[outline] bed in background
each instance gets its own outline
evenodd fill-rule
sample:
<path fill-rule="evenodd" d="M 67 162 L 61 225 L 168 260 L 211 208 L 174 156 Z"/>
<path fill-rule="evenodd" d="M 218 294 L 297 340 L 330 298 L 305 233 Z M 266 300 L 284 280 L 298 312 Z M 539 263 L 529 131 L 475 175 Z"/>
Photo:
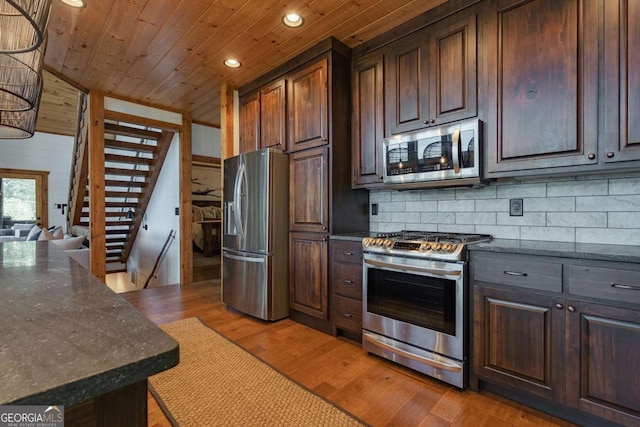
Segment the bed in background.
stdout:
<path fill-rule="evenodd" d="M 192 230 L 193 245 L 207 256 L 211 256 L 212 248 L 207 247 L 207 243 L 215 242 L 218 251 L 221 240 L 220 226 L 209 227 L 206 223 L 210 224 L 221 223 L 222 217 L 222 211 L 220 207 L 215 205 L 199 206 L 194 202 L 192 206 L 192 215 L 193 219 Z M 205 237 L 205 230 L 212 234 Z M 209 237 L 209 242 L 205 242 L 207 237 Z"/>

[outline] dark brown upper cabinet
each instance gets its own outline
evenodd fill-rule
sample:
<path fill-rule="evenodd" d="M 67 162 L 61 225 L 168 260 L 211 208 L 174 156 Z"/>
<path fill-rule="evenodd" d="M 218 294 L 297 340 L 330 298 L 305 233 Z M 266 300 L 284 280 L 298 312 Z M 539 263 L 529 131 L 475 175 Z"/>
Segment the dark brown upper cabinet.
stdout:
<path fill-rule="evenodd" d="M 386 75 L 385 96 L 387 125 L 386 136 L 437 125 L 476 116 L 477 111 L 477 19 L 475 11 L 458 13 L 400 39 L 385 48 L 385 71 Z"/>
<path fill-rule="evenodd" d="M 598 2 L 577 0 L 531 0 L 492 0 L 486 18 L 486 33 L 483 56 L 487 67 L 486 77 L 487 139 L 485 143 L 489 176 L 501 176 L 525 174 L 537 169 L 556 168 L 594 164 L 598 163 Z"/>
<path fill-rule="evenodd" d="M 377 185 L 381 186 L 383 182 L 383 159 L 381 151 L 384 134 L 384 79 L 383 68 L 384 55 L 380 52 L 375 52 L 371 55 L 367 55 L 357 59 L 353 62 L 352 73 L 352 104 L 353 108 L 352 129 L 353 187 L 366 186 L 371 188 Z"/>
<path fill-rule="evenodd" d="M 636 0 L 604 1 L 605 12 L 604 19 L 604 64 L 605 69 L 604 78 L 604 105 L 602 110 L 604 115 L 604 132 L 603 157 L 605 162 L 610 163 L 640 160 L 640 66 L 640 52 L 637 47 L 640 43 L 640 2 Z"/>
<path fill-rule="evenodd" d="M 328 144 L 328 64 L 325 58 L 289 76 L 288 85 L 288 131 L 289 151 L 292 152 Z"/>
<path fill-rule="evenodd" d="M 260 148 L 276 148 L 283 151 L 287 149 L 286 144 L 286 79 L 281 79 L 263 88 L 260 92 L 261 103 L 260 104 Z"/>
<path fill-rule="evenodd" d="M 264 87 L 259 91 L 245 95 L 240 98 L 240 104 L 239 149 L 240 153 L 244 153 L 270 147 L 286 151 L 286 133 L 285 129 L 286 105 L 286 79 L 280 79 Z"/>
<path fill-rule="evenodd" d="M 317 147 L 313 149 L 292 153 L 290 159 L 289 189 L 290 193 L 290 231 L 299 231 L 327 233 L 329 225 L 329 211 L 328 207 L 329 195 L 329 151 L 327 147 Z"/>
<path fill-rule="evenodd" d="M 255 93 L 240 98 L 239 115 L 240 124 L 239 129 L 239 152 L 244 153 L 254 151 L 259 148 L 260 134 L 260 93 Z"/>
<path fill-rule="evenodd" d="M 442 20 L 430 27 L 429 54 L 429 120 L 436 125 L 466 119 L 477 115 L 477 18 L 476 13 L 462 12 L 449 18 Z"/>

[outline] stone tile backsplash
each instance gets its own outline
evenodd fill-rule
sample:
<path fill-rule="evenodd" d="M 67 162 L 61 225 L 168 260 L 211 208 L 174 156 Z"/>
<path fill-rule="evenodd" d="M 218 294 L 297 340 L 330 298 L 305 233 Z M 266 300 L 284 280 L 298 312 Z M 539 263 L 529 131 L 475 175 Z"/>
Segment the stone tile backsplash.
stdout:
<path fill-rule="evenodd" d="M 370 215 L 370 231 L 392 231 L 403 229 L 434 231 L 469 232 L 490 234 L 497 238 L 566 242 L 640 245 L 640 173 L 621 176 L 552 178 L 526 181 L 493 182 L 489 185 L 478 189 L 439 189 L 403 192 L 382 190 L 370 191 L 370 203 L 378 203 L 378 215 Z M 509 199 L 523 199 L 523 216 L 509 216 Z"/>

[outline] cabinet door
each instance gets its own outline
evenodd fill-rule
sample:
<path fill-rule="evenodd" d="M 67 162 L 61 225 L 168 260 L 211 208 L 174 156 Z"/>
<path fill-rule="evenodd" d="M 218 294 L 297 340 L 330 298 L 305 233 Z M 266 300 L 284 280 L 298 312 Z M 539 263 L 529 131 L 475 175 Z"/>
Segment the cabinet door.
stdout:
<path fill-rule="evenodd" d="M 606 1 L 605 5 L 604 92 L 604 162 L 614 162 L 634 160 L 640 160 L 640 66 L 640 52 L 638 48 L 640 41 L 640 0 L 621 0 L 619 1 Z"/>
<path fill-rule="evenodd" d="M 564 301 L 558 298 L 492 288 L 475 286 L 474 291 L 474 355 L 473 360 L 474 374 L 481 378 L 522 390 L 544 398 L 564 401 L 564 341 L 565 322 Z"/>
<path fill-rule="evenodd" d="M 385 130 L 386 136 L 423 128 L 429 124 L 427 119 L 429 107 L 427 64 L 428 51 L 426 30 L 422 30 L 411 34 L 389 45 L 385 50 L 385 95 L 387 126 Z"/>
<path fill-rule="evenodd" d="M 293 153 L 290 157 L 290 174 L 289 178 L 290 204 L 290 231 L 327 232 L 329 226 L 328 222 L 329 184 L 328 147 L 318 147 L 312 149 Z"/>
<path fill-rule="evenodd" d="M 314 317 L 324 320 L 328 320 L 328 247 L 326 234 L 300 233 L 290 233 L 290 260 L 289 264 L 290 274 L 290 308 Z"/>
<path fill-rule="evenodd" d="M 429 73 L 430 97 L 429 122 L 436 125 L 473 117 L 477 115 L 477 43 L 476 13 L 469 15 L 455 15 L 450 18 L 443 20 L 429 28 Z"/>
<path fill-rule="evenodd" d="M 243 97 L 240 101 L 239 113 L 240 117 L 239 136 L 239 148 L 240 154 L 257 150 L 259 146 L 260 134 L 260 92 Z"/>
<path fill-rule="evenodd" d="M 362 57 L 354 61 L 352 74 L 353 78 L 352 96 L 353 110 L 352 137 L 353 159 L 353 180 L 354 187 L 365 186 L 371 188 L 382 184 L 383 178 L 383 164 L 382 141 L 384 137 L 384 84 L 383 63 L 384 57 L 382 53 L 376 52 L 375 54 Z"/>
<path fill-rule="evenodd" d="M 494 0 L 487 16 L 484 58 L 487 62 L 487 132 L 488 172 L 520 171 L 592 164 L 597 164 L 598 42 L 598 2 L 577 0 Z"/>
<path fill-rule="evenodd" d="M 282 79 L 262 89 L 260 93 L 261 101 L 260 128 L 260 148 L 266 148 L 271 147 L 286 151 L 286 129 L 285 124 L 286 110 L 285 106 L 286 98 L 286 80 Z"/>
<path fill-rule="evenodd" d="M 567 404 L 594 415 L 614 421 L 623 425 L 640 425 L 640 311 L 630 310 L 594 304 L 568 302 L 567 324 L 568 328 L 567 380 Z"/>
<path fill-rule="evenodd" d="M 288 134 L 289 150 L 293 152 L 327 144 L 328 126 L 328 67 L 327 59 L 324 59 L 290 76 L 288 82 Z"/>

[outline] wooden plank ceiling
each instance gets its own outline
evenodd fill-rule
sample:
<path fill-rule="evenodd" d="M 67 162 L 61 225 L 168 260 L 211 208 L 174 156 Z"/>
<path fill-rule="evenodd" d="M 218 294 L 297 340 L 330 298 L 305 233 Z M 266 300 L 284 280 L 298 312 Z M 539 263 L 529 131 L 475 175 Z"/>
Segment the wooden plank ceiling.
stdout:
<path fill-rule="evenodd" d="M 77 110 L 78 106 L 78 89 L 72 86 L 65 81 L 44 70 L 43 75 L 43 91 L 40 103 L 36 126 L 36 131 L 64 135 L 75 136 L 76 132 L 76 123 L 78 114 Z"/>
<path fill-rule="evenodd" d="M 220 88 L 224 84 L 240 87 L 299 54 L 325 38 L 333 36 L 349 46 L 354 47 L 444 2 L 443 0 L 121 0 L 89 0 L 85 9 L 73 9 L 58 1 L 53 2 L 49 30 L 49 42 L 45 58 L 46 69 L 85 90 L 93 89 L 124 98 L 191 113 L 195 122 L 218 127 L 220 122 Z M 285 27 L 281 22 L 282 16 L 290 12 L 296 12 L 304 16 L 305 24 L 297 29 Z M 241 68 L 229 69 L 223 65 L 223 60 L 233 56 L 243 64 Z M 49 114 L 45 105 L 42 114 Z"/>

